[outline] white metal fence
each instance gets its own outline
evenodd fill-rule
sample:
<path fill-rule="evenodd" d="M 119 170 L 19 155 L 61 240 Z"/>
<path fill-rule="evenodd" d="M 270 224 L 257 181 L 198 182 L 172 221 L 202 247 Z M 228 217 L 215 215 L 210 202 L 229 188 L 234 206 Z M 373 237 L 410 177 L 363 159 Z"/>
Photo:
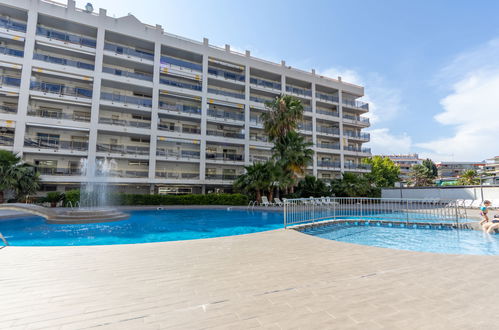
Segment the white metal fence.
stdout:
<path fill-rule="evenodd" d="M 317 222 L 317 221 L 350 219 L 373 220 L 404 221 L 408 223 L 415 222 L 441 222 L 458 224 L 467 218 L 466 209 L 461 206 L 454 200 L 432 200 L 372 198 L 342 198 L 329 197 L 325 198 L 311 198 L 287 199 L 284 203 L 284 227 L 300 224 Z"/>

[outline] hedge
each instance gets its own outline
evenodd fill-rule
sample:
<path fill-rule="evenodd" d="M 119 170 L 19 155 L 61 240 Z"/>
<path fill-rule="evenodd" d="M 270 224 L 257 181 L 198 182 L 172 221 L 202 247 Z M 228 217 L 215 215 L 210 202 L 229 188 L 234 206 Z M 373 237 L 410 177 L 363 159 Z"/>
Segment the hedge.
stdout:
<path fill-rule="evenodd" d="M 161 195 L 155 194 L 151 195 L 147 194 L 113 194 L 110 199 L 110 204 L 115 205 L 131 206 L 134 205 L 247 205 L 249 201 L 248 196 L 241 194 L 203 194 L 173 195 Z M 80 194 L 78 190 L 73 190 L 65 193 L 65 200 L 64 204 L 68 206 L 70 201 L 72 205 L 76 205 L 76 203 L 80 198 Z"/>

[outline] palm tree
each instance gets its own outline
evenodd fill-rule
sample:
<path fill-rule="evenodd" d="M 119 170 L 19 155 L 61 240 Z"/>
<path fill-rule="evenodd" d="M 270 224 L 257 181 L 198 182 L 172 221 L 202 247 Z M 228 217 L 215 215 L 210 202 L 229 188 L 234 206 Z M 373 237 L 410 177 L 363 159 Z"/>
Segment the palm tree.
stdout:
<path fill-rule="evenodd" d="M 476 185 L 480 184 L 480 179 L 478 178 L 478 174 L 475 170 L 471 169 L 470 169 L 463 172 L 458 180 L 458 184 L 463 185 Z"/>
<path fill-rule="evenodd" d="M 17 199 L 24 197 L 27 195 L 35 193 L 39 186 L 39 174 L 32 165 L 23 162 L 21 158 L 11 152 L 4 150 L 0 150 L 0 202 L 4 202 L 4 192 L 8 190 L 10 191 L 14 191 Z"/>
<path fill-rule="evenodd" d="M 234 183 L 234 187 L 239 190 L 248 193 L 255 193 L 256 200 L 261 203 L 262 192 L 269 191 L 273 185 L 274 179 L 272 172 L 273 163 L 271 162 L 261 163 L 257 162 L 245 167 L 245 173 L 239 176 Z"/>
<path fill-rule="evenodd" d="M 298 123 L 303 119 L 303 106 L 300 100 L 294 96 L 286 95 L 281 95 L 275 98 L 272 102 L 267 102 L 266 107 L 270 110 L 260 115 L 263 122 L 264 129 L 268 136 L 270 141 L 274 142 L 278 141 L 287 135 L 289 132 L 294 131 L 298 128 Z"/>
<path fill-rule="evenodd" d="M 417 187 L 422 186 L 431 186 L 433 183 L 433 175 L 432 170 L 425 166 L 420 164 L 418 164 L 413 166 L 412 165 L 411 170 L 409 175 L 410 177 L 410 182 L 412 185 Z"/>

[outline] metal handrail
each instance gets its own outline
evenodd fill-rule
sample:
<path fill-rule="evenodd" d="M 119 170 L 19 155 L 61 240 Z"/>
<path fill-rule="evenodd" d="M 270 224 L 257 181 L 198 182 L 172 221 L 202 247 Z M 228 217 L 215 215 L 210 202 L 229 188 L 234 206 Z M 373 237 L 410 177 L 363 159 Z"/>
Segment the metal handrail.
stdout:
<path fill-rule="evenodd" d="M 9 246 L 9 244 L 7 240 L 5 238 L 1 232 L 0 234 L 0 240 L 1 240 L 3 241 L 5 246 Z"/>

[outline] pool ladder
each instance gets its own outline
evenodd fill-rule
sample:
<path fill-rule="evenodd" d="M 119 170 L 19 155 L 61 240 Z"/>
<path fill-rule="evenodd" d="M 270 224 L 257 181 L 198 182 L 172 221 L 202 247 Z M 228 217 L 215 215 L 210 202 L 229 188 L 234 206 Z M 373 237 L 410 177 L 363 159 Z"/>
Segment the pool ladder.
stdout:
<path fill-rule="evenodd" d="M 1 232 L 0 234 L 0 240 L 1 240 L 3 241 L 5 246 L 9 246 L 9 244 L 5 238 L 2 234 Z"/>

